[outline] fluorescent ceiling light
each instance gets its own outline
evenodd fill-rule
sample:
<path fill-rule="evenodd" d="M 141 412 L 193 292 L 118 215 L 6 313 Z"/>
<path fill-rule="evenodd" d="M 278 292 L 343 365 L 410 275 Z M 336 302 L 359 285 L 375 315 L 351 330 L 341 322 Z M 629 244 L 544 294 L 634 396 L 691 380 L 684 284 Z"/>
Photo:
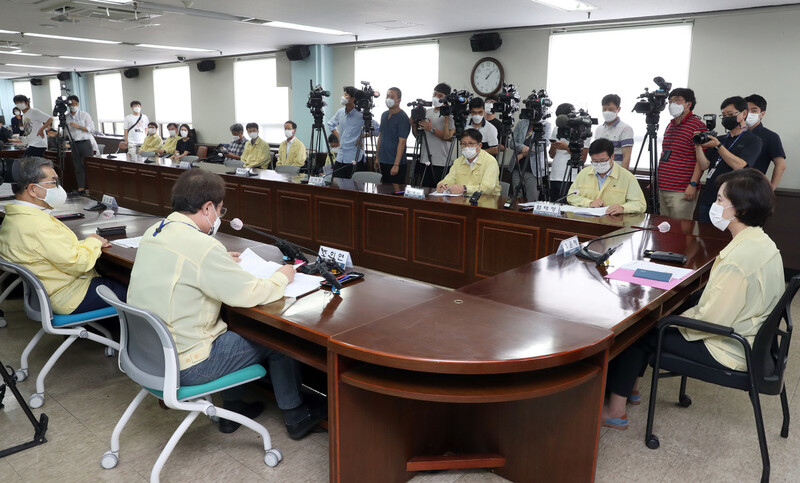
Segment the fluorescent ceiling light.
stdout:
<path fill-rule="evenodd" d="M 168 50 L 181 51 L 204 52 L 214 52 L 214 50 L 197 48 L 180 47 L 176 46 L 171 46 L 151 44 L 135 44 L 135 46 L 148 48 Z"/>
<path fill-rule="evenodd" d="M 57 67 L 45 66 L 27 65 L 23 64 L 19 64 L 5 63 L 7 64 L 2 64 L 4 65 L 12 67 L 31 68 L 39 70 L 64 70 L 62 69 Z"/>
<path fill-rule="evenodd" d="M 566 11 L 588 11 L 597 9 L 597 7 L 581 1 L 573 0 L 532 0 L 532 1 L 555 8 Z"/>
<path fill-rule="evenodd" d="M 93 0 L 94 2 L 101 3 L 105 3 L 119 5 L 127 4 L 132 2 L 132 0 Z"/>
<path fill-rule="evenodd" d="M 0 30 L 0 34 L 18 34 L 21 32 L 5 30 Z"/>
<path fill-rule="evenodd" d="M 80 60 L 92 61 L 113 62 L 123 62 L 123 60 L 116 59 L 98 58 L 85 57 L 75 56 L 56 56 L 61 59 Z"/>
<path fill-rule="evenodd" d="M 42 56 L 42 54 L 34 53 L 29 53 L 18 51 L 7 51 L 9 52 L 0 51 L 0 54 L 16 55 L 27 56 L 38 57 Z"/>
<path fill-rule="evenodd" d="M 261 25 L 265 25 L 264 26 L 299 30 L 318 33 L 334 35 L 353 35 L 352 33 L 343 31 L 318 27 L 304 25 L 277 21 L 270 21 Z"/>
<path fill-rule="evenodd" d="M 69 41 L 87 42 L 91 43 L 108 44 L 120 44 L 123 42 L 117 41 L 113 41 L 97 39 L 92 39 L 76 37 L 72 37 L 55 35 L 34 33 L 28 33 L 24 33 L 25 36 L 34 37 L 53 39 Z"/>

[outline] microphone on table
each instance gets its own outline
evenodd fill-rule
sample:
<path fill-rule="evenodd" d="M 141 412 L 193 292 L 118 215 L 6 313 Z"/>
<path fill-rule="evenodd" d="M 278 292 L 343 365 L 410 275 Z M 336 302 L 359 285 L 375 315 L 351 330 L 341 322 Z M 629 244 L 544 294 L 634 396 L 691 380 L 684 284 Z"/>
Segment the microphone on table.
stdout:
<path fill-rule="evenodd" d="M 90 211 L 102 211 L 107 210 L 108 206 L 92 196 L 87 193 L 89 192 L 84 191 L 83 195 L 91 200 L 95 201 L 95 205 L 90 205 L 84 206 L 83 210 Z"/>
<path fill-rule="evenodd" d="M 330 174 L 331 179 L 331 183 L 332 183 L 334 176 L 334 174 L 348 167 L 358 166 L 357 165 L 357 163 L 338 163 L 344 165 L 334 169 Z"/>
<path fill-rule="evenodd" d="M 576 189 L 571 192 L 552 202 L 553 203 L 558 203 L 564 200 L 570 196 L 579 194 L 579 190 Z"/>
<path fill-rule="evenodd" d="M 619 233 L 614 233 L 593 239 L 581 245 L 580 249 L 576 254 L 578 257 L 589 260 L 594 261 L 597 266 L 603 264 L 616 250 L 619 246 L 610 248 L 603 252 L 597 252 L 589 249 L 588 247 L 595 242 L 640 231 L 650 230 L 664 233 L 670 231 L 671 225 L 665 221 L 656 226 L 640 227 L 632 227 L 635 229 Z"/>

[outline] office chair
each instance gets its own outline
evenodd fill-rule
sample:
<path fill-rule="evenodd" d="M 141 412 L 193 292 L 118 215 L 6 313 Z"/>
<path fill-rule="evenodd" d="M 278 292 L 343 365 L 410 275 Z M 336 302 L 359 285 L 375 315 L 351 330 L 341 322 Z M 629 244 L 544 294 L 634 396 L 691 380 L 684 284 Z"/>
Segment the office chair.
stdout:
<path fill-rule="evenodd" d="M 0 270 L 18 275 L 23 283 L 24 291 L 24 308 L 27 316 L 32 320 L 41 322 L 42 327 L 34 336 L 23 351 L 20 361 L 20 368 L 16 372 L 17 381 L 24 381 L 29 376 L 28 356 L 45 333 L 67 337 L 51 356 L 41 370 L 36 381 L 36 392 L 29 397 L 29 405 L 33 408 L 40 408 L 44 403 L 44 380 L 62 354 L 79 338 L 92 340 L 106 346 L 105 355 L 111 358 L 119 348 L 119 344 L 112 339 L 107 329 L 93 322 L 117 316 L 116 311 L 112 306 L 88 312 L 63 315 L 53 313 L 49 297 L 41 281 L 29 270 L 19 265 L 0 259 Z M 86 325 L 95 329 L 103 335 L 100 336 L 86 330 Z"/>
<path fill-rule="evenodd" d="M 499 194 L 503 197 L 507 197 L 509 192 L 510 186 L 510 184 L 506 182 L 500 181 L 499 182 L 501 189 L 501 193 Z"/>
<path fill-rule="evenodd" d="M 161 470 L 180 439 L 199 414 L 205 414 L 213 419 L 222 418 L 238 423 L 255 431 L 262 437 L 265 451 L 264 462 L 272 468 L 283 459 L 281 452 L 271 446 L 270 433 L 262 425 L 240 414 L 212 405 L 211 394 L 259 379 L 266 375 L 266 370 L 259 364 L 252 365 L 205 384 L 190 386 L 181 386 L 177 349 L 171 334 L 165 323 L 156 315 L 119 301 L 109 287 L 101 286 L 97 288 L 98 295 L 118 310 L 121 324 L 119 365 L 120 369 L 142 388 L 120 418 L 112 433 L 110 450 L 104 453 L 101 459 L 101 466 L 107 470 L 118 466 L 121 432 L 139 405 L 149 392 L 163 401 L 170 408 L 189 412 L 166 444 L 151 471 L 150 482 L 158 482 Z"/>
<path fill-rule="evenodd" d="M 196 154 L 199 159 L 204 159 L 208 157 L 208 147 L 206 146 L 199 146 L 196 151 Z"/>
<path fill-rule="evenodd" d="M 0 303 L 6 300 L 6 299 L 15 288 L 23 281 L 18 277 L 12 281 L 4 291 L 0 295 Z M 11 272 L 3 272 L 0 276 L 0 285 L 1 287 L 3 282 L 13 275 Z M 4 317 L 4 312 L 0 309 L 0 328 L 7 327 L 7 322 Z"/>
<path fill-rule="evenodd" d="M 381 173 L 366 171 L 354 172 L 351 178 L 353 182 L 363 183 L 367 183 L 380 184 L 382 181 L 382 175 Z"/>
<path fill-rule="evenodd" d="M 298 175 L 299 173 L 300 167 L 298 166 L 293 166 L 287 165 L 285 166 L 276 166 L 275 169 L 276 172 L 286 174 L 292 176 Z"/>
<path fill-rule="evenodd" d="M 748 392 L 753 406 L 762 460 L 762 482 L 769 481 L 770 465 L 759 394 L 780 395 L 783 417 L 781 437 L 788 438 L 789 422 L 789 411 L 787 395 L 784 383 L 784 375 L 793 325 L 790 312 L 791 303 L 800 286 L 800 274 L 791 279 L 784 293 L 755 336 L 752 348 L 746 338 L 734 332 L 732 328 L 676 315 L 666 317 L 657 324 L 659 339 L 656 353 L 652 362 L 653 374 L 645 439 L 646 445 L 651 449 L 658 449 L 660 442 L 652 432 L 658 381 L 662 377 L 681 376 L 679 403 L 682 407 L 689 407 L 692 401 L 686 394 L 686 382 L 688 377 L 723 386 Z M 667 327 L 684 327 L 732 339 L 743 345 L 747 367 L 746 371 L 713 368 L 661 351 L 661 340 Z M 785 321 L 785 328 L 781 329 L 781 321 Z M 659 373 L 662 369 L 668 372 Z"/>

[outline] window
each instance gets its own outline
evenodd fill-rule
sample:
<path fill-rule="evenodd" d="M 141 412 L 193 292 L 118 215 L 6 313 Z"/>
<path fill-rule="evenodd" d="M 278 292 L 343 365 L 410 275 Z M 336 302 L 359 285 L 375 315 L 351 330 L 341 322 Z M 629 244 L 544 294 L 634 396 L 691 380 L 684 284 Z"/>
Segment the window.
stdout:
<path fill-rule="evenodd" d="M 103 74 L 95 75 L 94 79 L 95 93 L 95 104 L 97 107 L 97 121 L 101 131 L 107 134 L 123 135 L 123 122 L 125 114 L 124 104 L 122 91 L 121 74 L 117 72 L 115 73 Z"/>
<path fill-rule="evenodd" d="M 14 91 L 14 95 L 25 95 L 31 101 L 29 106 L 34 107 L 32 96 L 32 88 L 30 82 L 27 80 L 23 81 L 14 81 L 13 84 Z"/>
<path fill-rule="evenodd" d="M 163 122 L 192 123 L 190 75 L 189 66 L 177 66 L 179 67 L 161 68 L 155 69 L 153 73 L 154 85 L 155 119 L 149 119 L 152 121 L 159 120 Z"/>
<path fill-rule="evenodd" d="M 553 102 L 552 115 L 559 104 L 567 102 L 573 104 L 576 109 L 585 109 L 602 124 L 601 100 L 604 95 L 614 93 L 621 97 L 620 118 L 633 128 L 635 144 L 632 152 L 631 169 L 634 165 L 646 131 L 645 115 L 631 112 L 645 86 L 652 92 L 657 89 L 653 77 L 661 76 L 675 88 L 687 86 L 690 59 L 692 24 L 682 24 L 651 27 L 638 27 L 602 30 L 555 33 L 550 36 L 547 90 Z M 671 117 L 665 108 L 660 117 L 658 139 L 660 152 L 664 131 Z M 639 163 L 639 169 L 648 167 L 648 154 L 646 148 Z"/>
<path fill-rule="evenodd" d="M 236 122 L 246 125 L 249 121 L 259 124 L 260 136 L 266 140 L 276 142 L 284 138 L 283 131 L 283 125 L 289 117 L 289 88 L 277 86 L 276 60 L 273 58 L 238 61 L 234 63 L 234 78 L 235 114 Z"/>
<path fill-rule="evenodd" d="M 360 48 L 355 51 L 355 77 L 353 85 L 358 89 L 362 89 L 361 80 L 369 81 L 374 89 L 381 93 L 381 97 L 375 100 L 374 116 L 379 122 L 383 112 L 388 110 L 385 104 L 387 90 L 392 87 L 400 88 L 402 94 L 401 107 L 407 114 L 411 112 L 407 104 L 419 98 L 430 102 L 434 88 L 438 83 L 439 48 L 438 43 L 419 43 L 406 45 Z M 339 99 L 341 92 L 333 91 L 331 99 Z M 414 146 L 413 135 L 407 145 L 409 151 Z"/>

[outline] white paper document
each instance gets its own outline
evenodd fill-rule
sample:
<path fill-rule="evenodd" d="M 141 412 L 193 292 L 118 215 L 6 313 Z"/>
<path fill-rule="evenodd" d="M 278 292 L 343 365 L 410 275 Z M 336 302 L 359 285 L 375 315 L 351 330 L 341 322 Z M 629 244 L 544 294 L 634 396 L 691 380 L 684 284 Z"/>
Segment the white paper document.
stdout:
<path fill-rule="evenodd" d="M 670 273 L 671 279 L 680 279 L 693 272 L 693 269 L 688 269 L 641 260 L 637 260 L 626 263 L 619 268 L 635 271 L 641 269 L 653 271 Z"/>
<path fill-rule="evenodd" d="M 114 240 L 110 243 L 123 247 L 127 248 L 131 248 L 138 249 L 140 241 L 142 237 L 141 236 L 137 237 L 122 239 Z"/>
<path fill-rule="evenodd" d="M 590 207 L 578 207 L 570 205 L 561 205 L 561 212 L 572 212 L 576 214 L 581 215 L 593 216 L 598 217 L 606 215 L 606 211 L 609 207 L 588 208 Z"/>
<path fill-rule="evenodd" d="M 434 191 L 429 193 L 429 196 L 433 196 L 452 197 L 460 197 L 464 195 L 462 194 L 455 194 L 447 192 L 438 192 Z"/>
<path fill-rule="evenodd" d="M 275 262 L 265 260 L 248 248 L 240 256 L 240 266 L 246 271 L 259 278 L 269 278 L 273 273 L 279 269 L 282 265 Z M 294 281 L 285 288 L 285 297 L 299 297 L 320 288 L 321 277 L 314 276 L 296 272 Z"/>

